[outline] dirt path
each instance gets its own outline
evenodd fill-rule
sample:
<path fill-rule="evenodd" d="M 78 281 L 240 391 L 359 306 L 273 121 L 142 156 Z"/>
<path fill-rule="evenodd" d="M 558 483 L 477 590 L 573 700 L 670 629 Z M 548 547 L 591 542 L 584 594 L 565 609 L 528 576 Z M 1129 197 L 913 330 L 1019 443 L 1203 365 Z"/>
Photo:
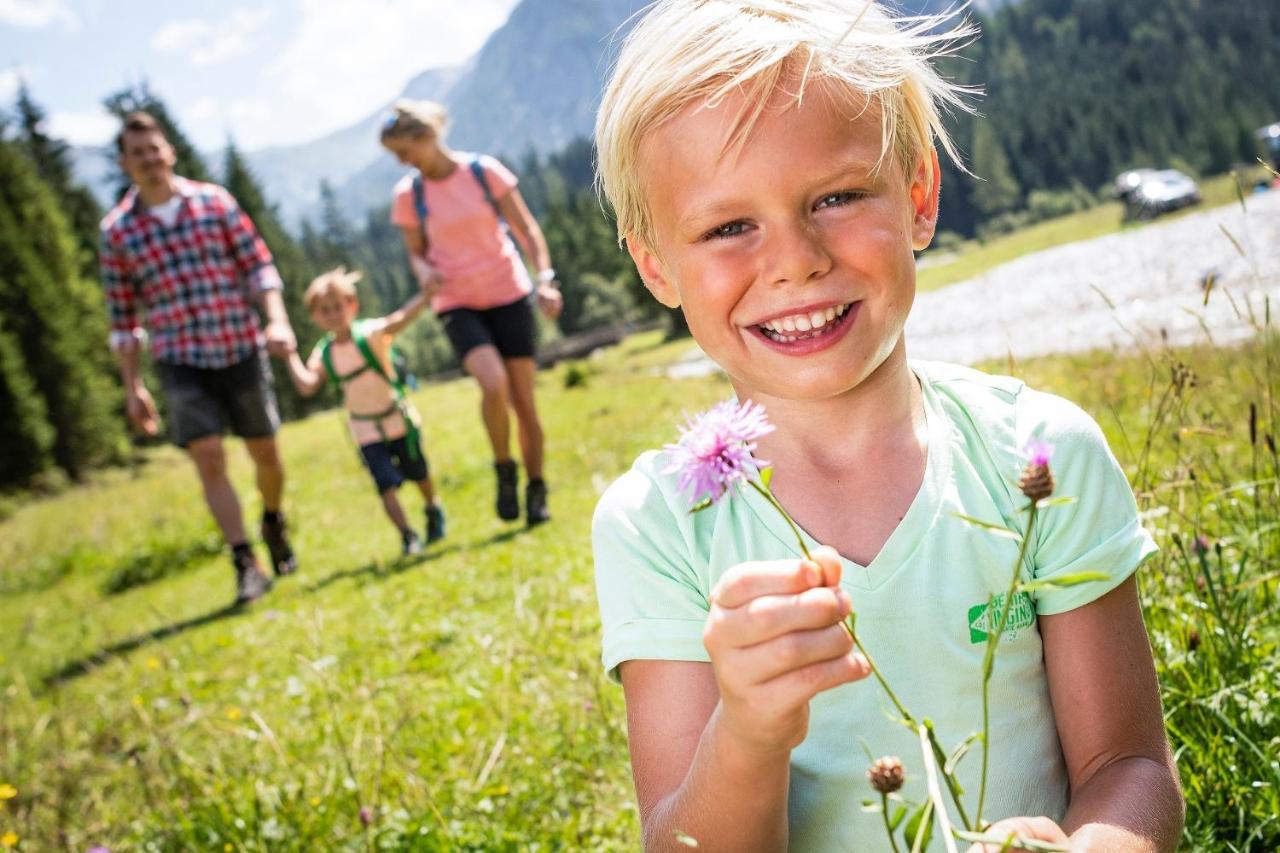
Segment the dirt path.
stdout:
<path fill-rule="evenodd" d="M 1233 340 L 1252 334 L 1249 311 L 1261 322 L 1265 297 L 1270 297 L 1275 324 L 1280 325 L 1280 190 L 1246 198 L 1247 213 L 1237 203 L 1161 223 L 1042 251 L 1008 262 L 968 281 L 918 296 L 907 326 L 908 350 L 913 357 L 970 363 L 981 360 L 1116 347 L 1126 348 L 1160 341 L 1162 331 L 1173 345 L 1203 340 L 1206 326 L 1215 341 Z M 1212 273 L 1215 282 L 1206 307 L 1203 303 L 1202 281 Z"/>

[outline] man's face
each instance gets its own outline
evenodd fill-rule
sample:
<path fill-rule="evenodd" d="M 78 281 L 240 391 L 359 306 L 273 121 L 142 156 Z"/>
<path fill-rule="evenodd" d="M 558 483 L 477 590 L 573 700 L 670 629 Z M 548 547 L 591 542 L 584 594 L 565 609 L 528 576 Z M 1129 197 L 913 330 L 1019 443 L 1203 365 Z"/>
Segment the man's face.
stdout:
<path fill-rule="evenodd" d="M 770 102 L 738 155 L 725 154 L 721 145 L 745 100 L 730 95 L 716 108 L 690 107 L 649 136 L 641 149 L 640 166 L 653 223 L 653 246 L 627 241 L 647 286 L 667 305 L 682 304 L 694 339 L 729 374 L 741 396 L 820 400 L 849 391 L 870 376 L 899 346 L 914 292 L 915 274 L 913 251 L 929 244 L 936 212 L 936 184 L 914 163 L 909 174 L 891 157 L 876 171 L 882 145 L 880 121 L 871 109 L 850 115 L 816 86 L 798 106 L 781 95 Z"/>
<path fill-rule="evenodd" d="M 172 178 L 176 155 L 171 145 L 159 130 L 152 131 L 127 131 L 124 136 L 123 149 L 119 158 L 119 165 L 135 184 L 140 187 L 156 187 L 168 185 Z"/>

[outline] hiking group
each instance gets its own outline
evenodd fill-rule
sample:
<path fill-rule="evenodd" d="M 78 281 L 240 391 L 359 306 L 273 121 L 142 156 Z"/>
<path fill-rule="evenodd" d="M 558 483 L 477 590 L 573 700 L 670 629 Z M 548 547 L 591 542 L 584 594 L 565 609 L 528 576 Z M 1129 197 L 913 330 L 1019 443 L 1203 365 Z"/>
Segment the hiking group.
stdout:
<path fill-rule="evenodd" d="M 400 505 L 396 490 L 410 480 L 423 496 L 425 543 L 444 538 L 447 518 L 432 484 L 419 415 L 411 405 L 393 355 L 393 339 L 428 307 L 439 316 L 462 367 L 481 386 L 481 416 L 494 455 L 497 515 L 506 522 L 520 519 L 519 469 L 510 449 L 510 412 L 514 412 L 525 471 L 524 510 L 529 527 L 550 520 L 543 470 L 543 434 L 534 399 L 536 308 L 555 319 L 563 304 L 541 230 L 520 195 L 516 177 L 494 158 L 454 151 L 446 145 L 447 112 L 432 102 L 398 101 L 383 125 L 380 141 L 401 162 L 415 169 L 394 190 L 392 220 L 401 230 L 418 290 L 402 307 L 382 317 L 359 317 L 358 271 L 334 268 L 313 279 L 305 292 L 306 311 L 325 335 L 304 362 L 280 291 L 285 285 L 253 223 L 225 188 L 175 175 L 176 154 L 156 120 L 144 111 L 128 114 L 117 137 L 119 164 L 133 184 L 101 224 L 100 264 L 113 350 L 117 353 L 129 420 L 140 433 L 155 437 L 160 427 L 157 407 L 143 380 L 141 349 L 146 341 L 164 399 L 169 436 L 193 460 L 210 512 L 229 547 L 236 575 L 236 603 L 247 603 L 264 595 L 273 585 L 249 542 L 237 493 L 228 476 L 223 432 L 242 437 L 254 465 L 262 509 L 259 531 L 270 556 L 270 573 L 279 578 L 298 569 L 282 507 L 285 473 L 276 436 L 280 422 L 269 358 L 283 359 L 298 393 L 311 397 L 330 382 L 341 391 L 350 430 L 406 556 L 421 553 L 424 542 Z M 530 278 L 525 259 L 538 271 Z"/>

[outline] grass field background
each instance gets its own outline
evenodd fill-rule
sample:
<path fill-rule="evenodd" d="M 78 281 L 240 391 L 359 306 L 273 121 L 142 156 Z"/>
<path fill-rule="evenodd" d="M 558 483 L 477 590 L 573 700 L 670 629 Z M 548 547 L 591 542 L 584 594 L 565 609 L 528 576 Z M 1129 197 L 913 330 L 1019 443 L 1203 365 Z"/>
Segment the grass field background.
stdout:
<path fill-rule="evenodd" d="M 426 423 L 426 445 L 449 516 L 449 536 L 420 559 L 405 560 L 336 411 L 285 426 L 282 439 L 289 478 L 286 503 L 303 569 L 250 609 L 230 609 L 234 582 L 186 459 L 173 449 L 155 450 L 136 469 L 111 471 L 56 497 L 32 501 L 0 524 L 0 842 L 22 849 L 199 850 L 623 850 L 639 846 L 620 690 L 601 674 L 589 539 L 590 514 L 600 492 L 641 451 L 671 440 L 677 420 L 730 393 L 722 376 L 673 380 L 664 372 L 693 346 L 646 333 L 595 357 L 540 373 L 539 398 L 547 428 L 553 523 L 531 531 L 494 519 L 491 469 L 477 413 L 478 393 L 467 380 L 431 385 L 414 395 Z M 1011 366 L 1030 383 L 1077 400 L 1100 421 L 1127 471 L 1162 551 L 1142 572 L 1143 601 L 1188 804 L 1186 850 L 1272 850 L 1280 846 L 1280 616 L 1280 504 L 1276 447 L 1280 342 L 1269 332 L 1247 346 L 1048 358 Z M 233 475 L 244 496 L 253 495 L 248 460 L 233 444 Z M 405 489 L 401 497 L 420 524 L 420 500 Z"/>

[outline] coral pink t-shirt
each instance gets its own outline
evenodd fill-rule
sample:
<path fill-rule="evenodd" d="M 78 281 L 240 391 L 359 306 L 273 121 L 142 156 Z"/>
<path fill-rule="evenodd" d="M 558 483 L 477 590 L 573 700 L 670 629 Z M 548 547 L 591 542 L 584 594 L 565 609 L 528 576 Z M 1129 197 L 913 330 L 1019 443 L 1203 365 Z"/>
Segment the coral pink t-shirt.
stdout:
<path fill-rule="evenodd" d="M 515 302 L 532 292 L 532 282 L 512 240 L 506 233 L 469 166 L 472 155 L 460 154 L 462 160 L 451 174 L 441 179 L 423 181 L 427 208 L 427 259 L 440 273 L 444 283 L 432 298 L 431 307 L 437 313 L 459 308 L 487 309 Z M 391 221 L 401 228 L 421 229 L 414 201 L 412 188 L 414 173 L 401 179 L 394 188 Z M 495 159 L 483 154 L 479 160 L 495 201 L 501 200 L 517 185 L 517 177 Z"/>

